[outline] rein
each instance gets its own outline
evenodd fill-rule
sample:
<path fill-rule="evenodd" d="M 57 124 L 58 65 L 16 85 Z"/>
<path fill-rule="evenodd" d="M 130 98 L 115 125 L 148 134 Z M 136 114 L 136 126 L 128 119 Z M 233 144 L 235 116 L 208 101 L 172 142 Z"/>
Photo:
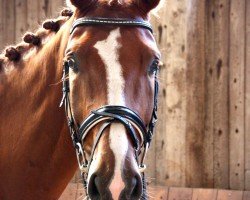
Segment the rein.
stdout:
<path fill-rule="evenodd" d="M 70 90 L 68 77 L 70 68 L 76 71 L 77 67 L 74 59 L 69 59 L 64 62 L 63 79 L 63 96 L 59 107 L 65 106 L 65 111 L 69 129 L 73 144 L 75 149 L 80 170 L 82 174 L 84 187 L 87 189 L 87 178 L 89 169 L 97 146 L 101 137 L 106 129 L 113 123 L 119 123 L 123 124 L 132 140 L 139 170 L 143 175 L 146 168 L 144 161 L 153 136 L 154 129 L 157 119 L 158 88 L 159 86 L 157 76 L 159 68 L 159 63 L 156 59 L 153 64 L 156 70 L 154 73 L 154 105 L 150 122 L 146 126 L 140 116 L 128 107 L 122 106 L 107 105 L 91 112 L 89 116 L 78 127 L 72 112 L 69 94 Z M 115 26 L 127 26 L 144 28 L 152 32 L 153 32 L 151 25 L 147 21 L 141 20 L 128 19 L 98 18 L 80 18 L 75 21 L 70 32 L 72 34 L 77 27 L 82 26 L 106 26 L 110 25 Z M 98 124 L 102 124 L 102 125 L 95 139 L 89 159 L 87 158 L 83 143 L 90 130 Z M 140 138 L 135 134 L 139 132 Z M 141 160 L 138 159 L 142 153 Z M 144 184 L 143 189 L 145 189 L 145 182 Z M 139 142 L 141 139 L 142 143 Z"/>

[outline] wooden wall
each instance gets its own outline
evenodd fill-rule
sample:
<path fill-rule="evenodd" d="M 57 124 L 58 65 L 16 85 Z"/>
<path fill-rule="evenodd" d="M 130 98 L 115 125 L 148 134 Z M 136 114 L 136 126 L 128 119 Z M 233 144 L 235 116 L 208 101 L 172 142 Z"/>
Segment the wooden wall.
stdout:
<path fill-rule="evenodd" d="M 57 16 L 59 12 L 62 8 L 64 4 L 64 0 L 0 0 L 0 49 L 4 48 L 7 45 L 16 43 L 21 41 L 21 38 L 26 31 L 33 31 L 37 29 L 39 24 L 45 19 L 49 17 L 53 17 Z"/>
<path fill-rule="evenodd" d="M 176 186 L 207 187 L 241 189 L 250 189 L 250 81 L 250 0 L 182 0 L 178 1 L 168 0 L 159 14 L 161 18 L 154 23 L 158 42 L 161 48 L 163 55 L 164 66 L 161 73 L 161 87 L 160 118 L 155 143 L 156 150 L 150 158 L 155 162 L 151 169 L 151 176 L 156 178 L 156 184 Z"/>
<path fill-rule="evenodd" d="M 167 0 L 159 13 L 160 18 L 153 16 L 152 20 L 155 30 L 155 35 L 161 50 L 164 64 L 161 70 L 160 78 L 161 88 L 160 92 L 159 119 L 157 127 L 157 132 L 148 157 L 148 180 L 153 183 L 170 186 L 207 187 L 239 189 L 250 189 L 250 0 Z M 19 41 L 26 30 L 32 30 L 47 17 L 56 16 L 63 6 L 63 0 L 0 0 L 0 47 Z M 77 176 L 74 180 L 78 180 Z"/>

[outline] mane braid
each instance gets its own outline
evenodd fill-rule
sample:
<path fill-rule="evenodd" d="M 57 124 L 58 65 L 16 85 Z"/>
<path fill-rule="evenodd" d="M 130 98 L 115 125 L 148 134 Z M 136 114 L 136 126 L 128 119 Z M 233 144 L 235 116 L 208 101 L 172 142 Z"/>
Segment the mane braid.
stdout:
<path fill-rule="evenodd" d="M 14 46 L 7 46 L 4 50 L 0 55 L 0 73 L 3 71 L 4 65 L 10 62 L 19 62 L 24 54 L 33 48 L 42 48 L 45 43 L 41 42 L 44 40 L 50 35 L 59 31 L 62 26 L 68 21 L 73 14 L 73 10 L 72 12 L 69 8 L 65 8 L 60 12 L 60 16 L 55 19 L 51 19 L 43 21 L 42 27 L 39 27 L 35 33 L 28 32 L 24 34 L 24 35 L 22 39 L 23 41 L 18 44 Z"/>

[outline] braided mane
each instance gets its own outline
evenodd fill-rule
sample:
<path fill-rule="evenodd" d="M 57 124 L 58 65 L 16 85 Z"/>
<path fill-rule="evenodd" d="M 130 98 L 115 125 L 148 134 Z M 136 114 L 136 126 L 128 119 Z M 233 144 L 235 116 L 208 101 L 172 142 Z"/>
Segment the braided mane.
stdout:
<path fill-rule="evenodd" d="M 34 33 L 28 32 L 24 34 L 22 42 L 14 46 L 10 46 L 6 47 L 0 55 L 0 73 L 5 71 L 4 70 L 4 66 L 9 63 L 14 63 L 14 65 L 20 61 L 20 60 L 25 59 L 25 55 L 31 50 L 35 48 L 39 51 L 47 42 L 47 38 L 52 35 L 59 31 L 62 26 L 68 21 L 73 14 L 72 10 L 68 8 L 64 8 L 61 12 L 59 17 L 55 19 L 51 19 L 45 20 L 40 28 Z"/>

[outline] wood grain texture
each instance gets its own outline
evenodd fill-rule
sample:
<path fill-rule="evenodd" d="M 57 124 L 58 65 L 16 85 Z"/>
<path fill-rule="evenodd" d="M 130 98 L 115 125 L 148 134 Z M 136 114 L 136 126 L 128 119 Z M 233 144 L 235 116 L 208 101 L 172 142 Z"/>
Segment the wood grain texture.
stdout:
<path fill-rule="evenodd" d="M 26 0 L 27 2 L 27 28 L 29 31 L 33 31 L 37 29 L 38 29 L 39 23 L 39 3 L 38 1 L 30 0 Z"/>
<path fill-rule="evenodd" d="M 4 30 L 3 34 L 4 38 L 4 42 L 3 46 L 9 45 L 14 43 L 15 41 L 15 34 L 16 36 L 15 29 L 15 0 L 3 0 L 3 7 L 5 15 L 3 22 L 4 26 Z"/>
<path fill-rule="evenodd" d="M 51 15 L 50 4 L 48 0 L 40 0 L 39 2 L 38 0 L 39 19 L 39 23 L 42 23 L 43 21 L 44 20 Z"/>
<path fill-rule="evenodd" d="M 242 200 L 243 198 L 243 192 L 241 191 L 233 191 L 223 190 L 219 190 L 218 193 L 217 200 Z"/>
<path fill-rule="evenodd" d="M 76 198 L 77 188 L 77 184 L 70 183 L 67 187 L 63 194 L 61 195 L 60 200 L 75 200 Z"/>
<path fill-rule="evenodd" d="M 193 191 L 192 200 L 216 200 L 217 198 L 217 192 L 218 192 L 217 190 L 209 189 L 193 189 Z"/>
<path fill-rule="evenodd" d="M 75 200 L 80 200 L 84 199 L 84 198 L 86 195 L 85 191 L 83 187 L 82 183 L 77 183 L 77 190 Z"/>
<path fill-rule="evenodd" d="M 205 77 L 205 0 L 190 0 L 188 4 L 187 13 L 187 45 L 186 43 L 187 51 L 187 89 L 188 87 L 187 96 L 187 106 L 186 111 L 187 115 L 186 128 L 186 174 L 186 185 L 189 187 L 198 187 L 202 185 L 203 170 L 204 148 L 203 150 L 204 134 L 204 129 L 205 95 L 204 85 Z"/>
<path fill-rule="evenodd" d="M 250 200 L 250 191 L 244 191 L 243 196 L 243 200 Z"/>
<path fill-rule="evenodd" d="M 234 191 L 226 190 L 208 189 L 204 189 L 198 188 L 200 189 L 192 188 L 172 188 L 157 186 L 153 186 L 155 187 L 152 187 L 148 190 L 149 194 L 149 200 L 250 200 L 250 191 Z M 74 184 L 70 183 L 64 192 L 59 200 L 78 200 L 83 199 L 84 195 L 81 184 Z"/>
<path fill-rule="evenodd" d="M 15 0 L 15 22 L 16 20 L 15 27 L 15 40 L 16 42 L 20 42 L 22 38 L 22 37 L 27 30 L 27 0 Z"/>
<path fill-rule="evenodd" d="M 4 18 L 5 16 L 4 1 L 2 0 L 0 2 L 0 54 L 1 52 L 1 51 L 4 46 Z"/>
<path fill-rule="evenodd" d="M 161 70 L 160 77 L 160 88 L 159 119 L 156 130 L 156 134 L 147 158 L 148 170 L 148 182 L 171 186 L 191 186 L 225 188 L 244 189 L 250 190 L 250 52 L 250 0 L 216 0 L 211 1 L 185 0 L 168 0 L 159 13 L 160 18 L 151 17 L 155 32 L 155 36 L 160 48 L 164 65 Z M 9 44 L 15 44 L 15 40 L 19 41 L 24 32 L 28 30 L 32 31 L 38 28 L 38 24 L 47 18 L 56 17 L 63 6 L 63 0 L 0 0 L 0 49 Z M 73 182 L 79 182 L 79 175 L 75 176 Z"/>
<path fill-rule="evenodd" d="M 213 15 L 215 8 L 215 2 L 213 1 L 210 2 L 206 1 L 206 24 L 205 31 L 206 37 L 205 46 L 206 44 L 205 53 L 206 58 L 205 63 L 205 120 L 204 136 L 203 153 L 203 157 L 204 155 L 203 162 L 203 170 L 202 183 L 203 187 L 208 187 L 212 188 L 214 185 L 214 127 L 214 88 L 214 81 L 215 63 L 214 56 L 215 58 L 214 47 L 214 41 L 216 36 L 214 32 L 215 22 Z"/>
<path fill-rule="evenodd" d="M 158 114 L 159 118 L 156 129 L 155 138 L 154 136 L 156 147 L 155 145 L 156 169 L 155 167 L 156 173 L 155 171 L 156 177 L 156 183 L 159 184 L 166 184 L 166 182 L 169 178 L 168 172 L 169 172 L 167 161 L 166 141 L 167 139 L 166 127 L 166 123 L 165 121 L 167 117 L 167 107 L 166 100 L 167 102 L 166 86 L 167 88 L 166 82 L 167 78 L 166 59 L 166 53 L 163 52 L 163 55 L 162 60 L 164 64 L 162 68 L 160 70 L 159 81 L 160 85 L 159 98 L 159 109 Z M 160 27 L 157 33 L 158 41 L 159 41 L 160 49 L 164 48 L 165 47 L 167 42 L 166 37 L 162 37 L 162 35 L 165 35 L 167 30 L 166 31 L 165 25 L 166 27 L 166 18 L 163 19 L 157 22 L 158 26 L 157 24 L 156 28 Z M 162 15 L 166 15 L 167 11 L 167 7 L 164 7 L 160 14 Z"/>
<path fill-rule="evenodd" d="M 193 190 L 190 188 L 171 188 L 170 187 L 169 192 L 168 200 L 192 200 L 192 196 Z"/>
<path fill-rule="evenodd" d="M 64 5 L 64 0 L 54 0 L 50 2 L 52 3 L 51 4 L 52 16 L 54 17 L 58 17 L 60 12 L 62 9 Z"/>
<path fill-rule="evenodd" d="M 156 126 L 154 136 L 151 142 L 150 148 L 146 157 L 145 163 L 147 167 L 146 174 L 145 172 L 146 178 L 146 180 L 147 184 L 151 185 L 155 185 L 156 183 L 156 141 L 157 135 L 158 135 L 162 134 L 159 132 L 159 123 L 157 123 Z M 160 22 L 155 18 L 152 18 L 153 23 L 152 23 L 154 31 L 155 31 L 154 34 L 157 41 L 158 42 L 160 32 L 159 31 L 157 27 L 160 26 Z M 160 92 L 161 94 L 161 91 Z"/>
<path fill-rule="evenodd" d="M 230 188 L 235 189 L 244 189 L 244 132 L 245 134 L 244 125 L 244 118 L 245 100 L 244 96 L 245 78 L 245 41 L 245 12 L 243 12 L 245 10 L 245 0 L 235 0 L 231 1 L 230 20 L 230 87 L 230 111 L 229 115 L 230 119 Z M 238 12 L 241 10 L 242 12 Z"/>
<path fill-rule="evenodd" d="M 148 195 L 149 199 L 163 200 L 167 200 L 168 198 L 169 189 L 167 187 L 155 186 L 153 187 L 148 188 Z"/>
<path fill-rule="evenodd" d="M 186 16 L 185 17 L 186 9 L 186 0 L 177 1 L 173 0 L 169 0 L 167 6 L 160 15 L 165 17 L 160 18 L 160 23 L 157 28 L 159 33 L 157 37 L 163 57 L 164 63 L 164 67 L 161 72 L 160 82 L 161 84 L 161 103 L 159 107 L 161 111 L 160 110 L 159 124 L 161 128 L 158 130 L 156 138 L 156 149 L 157 156 L 156 163 L 157 175 L 157 183 L 174 186 L 178 186 L 185 185 L 185 181 L 186 173 L 185 171 L 186 157 L 185 151 L 186 135 L 186 61 L 185 57 L 186 53 L 186 48 L 185 44 L 186 40 L 185 30 Z M 160 166 L 166 166 L 163 168 Z"/>
<path fill-rule="evenodd" d="M 229 80 L 229 27 L 229 0 L 219 0 L 214 2 L 214 7 L 213 12 L 209 14 L 210 18 L 214 21 L 214 27 L 212 28 L 215 36 L 213 41 L 213 52 L 214 58 L 212 74 L 213 74 L 213 140 L 214 138 L 213 144 L 214 150 L 213 159 L 214 171 L 213 169 L 214 187 L 217 188 L 228 188 L 229 186 L 229 144 L 229 105 L 228 101 L 229 97 L 229 92 L 228 88 Z"/>
<path fill-rule="evenodd" d="M 245 188 L 246 190 L 250 190 L 250 170 L 246 170 L 245 173 Z"/>
<path fill-rule="evenodd" d="M 246 190 L 250 190 L 250 1 L 246 1 L 246 65 L 245 63 L 246 70 L 245 68 L 246 73 L 245 88 L 246 88 L 245 95 L 245 128 L 246 126 L 245 135 L 245 167 L 246 171 L 245 178 L 245 188 Z"/>

